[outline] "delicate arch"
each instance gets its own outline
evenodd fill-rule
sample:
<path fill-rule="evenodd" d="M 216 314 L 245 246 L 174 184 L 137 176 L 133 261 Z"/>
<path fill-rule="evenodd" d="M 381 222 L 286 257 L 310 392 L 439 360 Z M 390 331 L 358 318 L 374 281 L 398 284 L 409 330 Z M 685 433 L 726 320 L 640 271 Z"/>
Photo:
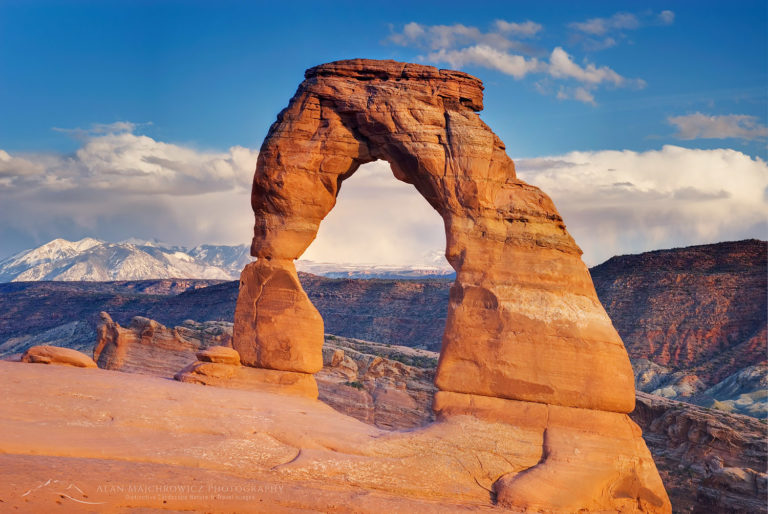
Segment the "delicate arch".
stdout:
<path fill-rule="evenodd" d="M 466 73 L 390 61 L 352 60 L 326 64 L 307 70 L 304 82 L 270 129 L 259 154 L 252 195 L 255 222 L 251 253 L 259 259 L 244 269 L 235 317 L 234 345 L 247 365 L 291 372 L 314 373 L 322 367 L 323 321 L 300 286 L 293 263 L 313 241 L 321 222 L 335 204 L 340 184 L 362 164 L 381 158 L 389 162 L 396 177 L 413 185 L 443 217 L 446 233 L 446 257 L 458 274 L 452 289 L 436 382 L 440 391 L 629 413 L 634 407 L 634 379 L 623 344 L 599 302 L 578 246 L 574 243 L 550 199 L 538 189 L 518 180 L 503 143 L 482 121 L 476 112 L 482 109 L 482 83 Z"/>

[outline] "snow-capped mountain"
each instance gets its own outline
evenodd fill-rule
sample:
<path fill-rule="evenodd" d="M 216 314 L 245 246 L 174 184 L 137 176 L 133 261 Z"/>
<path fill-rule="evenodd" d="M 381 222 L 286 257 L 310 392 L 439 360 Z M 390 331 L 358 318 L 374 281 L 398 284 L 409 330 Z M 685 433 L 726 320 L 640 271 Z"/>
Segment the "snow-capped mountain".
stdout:
<path fill-rule="evenodd" d="M 343 263 L 321 263 L 305 260 L 296 260 L 296 270 L 331 278 L 378 279 L 396 279 L 400 280 L 432 278 L 447 278 L 452 277 L 456 274 L 449 265 L 440 263 L 416 267 L 402 266 L 394 266 L 367 264 Z"/>
<path fill-rule="evenodd" d="M 116 243 L 111 243 L 92 238 L 85 238 L 75 242 L 62 239 L 56 239 L 37 248 L 24 251 L 0 261 L 0 282 L 53 280 L 58 281 L 90 281 L 135 280 L 166 278 L 183 278 L 237 280 L 244 266 L 251 261 L 248 245 L 200 245 L 190 249 L 157 241 L 146 241 L 133 238 Z M 324 263 L 302 260 L 296 262 L 296 270 L 332 278 L 367 278 L 400 279 L 439 278 L 452 276 L 453 271 L 439 255 L 427 265 L 414 267 L 339 263 Z"/>
<path fill-rule="evenodd" d="M 68 281 L 140 280 L 153 278 L 188 278 L 232 280 L 238 277 L 240 269 L 233 273 L 236 265 L 220 260 L 222 266 L 210 264 L 206 259 L 193 256 L 184 247 L 162 246 L 158 243 L 134 240 L 130 242 L 110 243 L 91 238 L 73 242 L 62 239 L 54 240 L 37 248 L 24 251 L 0 261 L 0 282 L 49 280 Z"/>
<path fill-rule="evenodd" d="M 228 245 L 208 245 L 207 244 L 197 246 L 188 251 L 189 255 L 208 265 L 217 267 L 223 269 L 235 278 L 239 278 L 240 272 L 252 259 L 250 255 L 250 247 L 246 245 L 226 246 Z"/>

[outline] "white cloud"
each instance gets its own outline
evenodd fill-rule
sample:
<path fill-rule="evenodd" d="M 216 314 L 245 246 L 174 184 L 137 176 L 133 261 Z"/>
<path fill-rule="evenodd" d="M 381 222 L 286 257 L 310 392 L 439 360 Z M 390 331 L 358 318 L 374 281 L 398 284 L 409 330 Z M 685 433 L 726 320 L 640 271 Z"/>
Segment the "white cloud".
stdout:
<path fill-rule="evenodd" d="M 396 44 L 430 50 L 427 54 L 418 58 L 435 64 L 446 63 L 454 69 L 473 65 L 496 70 L 518 79 L 534 74 L 543 74 L 562 82 L 576 81 L 580 86 L 562 85 L 557 94 L 558 99 L 572 99 L 596 106 L 594 90 L 601 85 L 617 87 L 644 87 L 645 82 L 639 79 L 628 79 L 606 66 L 599 66 L 585 60 L 581 66 L 560 46 L 555 47 L 549 54 L 548 60 L 531 56 L 532 49 L 510 37 L 525 38 L 534 36 L 544 28 L 531 20 L 520 23 L 496 20 L 491 31 L 484 32 L 477 28 L 461 24 L 428 26 L 414 22 L 404 25 L 402 31 L 392 33 L 388 39 Z M 609 37 L 595 44 L 602 48 L 616 44 L 613 38 Z M 627 17 L 610 22 L 615 26 L 630 26 Z M 535 88 L 544 95 L 554 89 L 539 87 L 540 81 Z"/>
<path fill-rule="evenodd" d="M 499 49 L 524 49 L 525 45 L 508 37 L 513 36 L 529 37 L 539 30 L 541 26 L 531 22 L 521 24 L 509 23 L 498 20 L 496 31 L 483 32 L 476 27 L 461 24 L 447 25 L 424 25 L 414 22 L 404 25 L 402 32 L 393 32 L 389 37 L 390 42 L 403 46 L 409 46 L 434 50 L 447 50 L 464 47 L 470 45 L 484 45 Z M 505 30 L 501 30 L 499 23 L 504 23 Z"/>
<path fill-rule="evenodd" d="M 427 56 L 428 60 L 434 62 L 445 62 L 454 68 L 460 68 L 468 64 L 473 64 L 497 70 L 514 77 L 519 80 L 529 73 L 539 71 L 543 66 L 536 58 L 528 59 L 519 55 L 508 54 L 485 45 L 476 45 L 458 50 L 450 50 L 442 49 Z"/>
<path fill-rule="evenodd" d="M 664 10 L 659 13 L 658 18 L 659 22 L 663 25 L 670 25 L 674 23 L 675 17 L 675 13 L 670 10 Z"/>
<path fill-rule="evenodd" d="M 749 140 L 765 138 L 768 134 L 768 127 L 759 123 L 757 116 L 731 114 L 727 115 L 708 115 L 698 112 L 689 115 L 669 117 L 668 122 L 678 128 L 675 137 L 685 140 L 689 140 L 702 138 L 713 139 L 735 138 Z"/>
<path fill-rule="evenodd" d="M 574 22 L 567 25 L 574 31 L 570 43 L 579 44 L 587 51 L 597 51 L 616 46 L 620 40 L 627 39 L 629 31 L 633 31 L 646 26 L 658 25 L 667 26 L 674 23 L 675 15 L 673 11 L 664 10 L 656 14 L 650 10 L 638 14 L 632 13 L 620 12 L 608 17 L 595 17 L 582 22 Z"/>
<path fill-rule="evenodd" d="M 611 31 L 628 30 L 633 30 L 640 27 L 640 21 L 636 15 L 629 13 L 617 13 L 608 18 L 595 18 L 589 19 L 583 22 L 576 22 L 569 24 L 570 28 L 589 34 L 601 36 Z"/>
<path fill-rule="evenodd" d="M 557 98 L 561 100 L 572 99 L 595 106 L 596 102 L 594 96 L 583 86 L 573 88 L 561 87 L 557 94 Z"/>
<path fill-rule="evenodd" d="M 443 49 L 427 54 L 426 59 L 432 62 L 444 62 L 457 69 L 470 64 L 497 70 L 520 80 L 529 74 L 543 73 L 554 79 L 579 82 L 580 86 L 561 85 L 557 93 L 557 98 L 561 100 L 572 99 L 596 106 L 593 90 L 599 86 L 605 84 L 615 87 L 629 87 L 642 88 L 646 83 L 640 79 L 628 79 L 606 66 L 597 67 L 594 63 L 585 62 L 583 66 L 576 63 L 571 56 L 560 47 L 556 47 L 551 53 L 548 62 L 513 54 L 484 45 L 476 45 L 456 50 Z M 536 84 L 536 89 L 544 95 L 551 89 L 540 82 Z"/>
<path fill-rule="evenodd" d="M 660 150 L 641 152 L 623 151 L 573 152 L 559 156 L 516 160 L 520 178 L 541 188 L 553 198 L 571 233 L 584 251 L 584 259 L 591 266 L 618 254 L 752 237 L 766 238 L 768 234 L 768 167 L 764 161 L 731 149 L 695 150 L 672 146 L 665 146 Z"/>
<path fill-rule="evenodd" d="M 123 123 L 110 126 L 115 130 L 105 132 L 102 126 L 95 131 L 77 131 L 78 136 L 85 136 L 82 146 L 72 155 L 59 155 L 33 154 L 13 156 L 0 149 L 0 176 L 11 176 L 11 182 L 6 188 L 61 190 L 72 189 L 97 191 L 102 190 L 119 190 L 124 193 L 150 195 L 162 194 L 173 195 L 192 195 L 249 186 L 257 152 L 241 147 L 231 147 L 228 152 L 204 152 L 176 145 L 160 142 L 146 136 L 132 133 L 134 124 Z"/>
<path fill-rule="evenodd" d="M 599 84 L 605 82 L 610 83 L 616 86 L 622 86 L 626 81 L 626 79 L 607 66 L 598 67 L 592 63 L 587 63 L 583 68 L 573 61 L 570 55 L 560 47 L 556 47 L 552 52 L 550 56 L 550 61 L 548 70 L 550 75 L 556 78 L 571 78 L 581 82 L 592 84 Z"/>
<path fill-rule="evenodd" d="M 493 23 L 499 32 L 513 34 L 519 37 L 531 37 L 537 34 L 543 29 L 543 25 L 530 21 L 531 20 L 521 23 L 508 22 L 504 20 L 497 20 Z"/>
<path fill-rule="evenodd" d="M 249 215 L 250 187 L 258 151 L 236 146 L 225 152 L 207 152 L 157 141 L 149 137 L 132 133 L 135 124 L 123 123 L 75 131 L 78 138 L 82 138 L 82 146 L 72 155 L 33 154 L 13 155 L 0 149 L 0 240 L 10 247 L 15 239 L 23 247 L 58 237 L 75 238 L 94 236 L 110 240 L 118 240 L 133 236 L 160 239 L 183 244 L 197 244 L 203 242 L 248 243 L 252 222 Z M 3 255 L 13 250 L 0 248 Z"/>

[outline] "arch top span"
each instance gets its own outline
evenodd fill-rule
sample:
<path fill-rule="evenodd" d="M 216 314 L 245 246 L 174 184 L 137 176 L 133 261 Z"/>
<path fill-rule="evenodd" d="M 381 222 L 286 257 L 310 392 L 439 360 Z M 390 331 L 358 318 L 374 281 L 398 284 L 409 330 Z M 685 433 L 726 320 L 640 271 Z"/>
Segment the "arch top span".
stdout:
<path fill-rule="evenodd" d="M 395 82 L 412 81 L 430 82 L 435 89 L 435 95 L 441 97 L 454 100 L 477 112 L 483 111 L 483 92 L 484 88 L 481 80 L 467 73 L 454 70 L 436 68 L 432 66 L 386 60 L 354 59 L 337 61 L 319 65 L 306 70 L 304 79 L 312 79 L 318 77 L 334 77 L 347 78 L 359 81 L 372 81 L 377 80 L 385 82 L 391 80 Z"/>
<path fill-rule="evenodd" d="M 362 164 L 379 159 L 388 161 L 396 178 L 414 185 L 424 198 L 447 220 L 452 214 L 481 209 L 496 209 L 495 197 L 507 181 L 515 181 L 514 163 L 506 154 L 504 145 L 476 113 L 482 109 L 483 83 L 469 74 L 415 64 L 357 59 L 330 63 L 311 68 L 287 108 L 279 114 L 261 148 L 253 185 L 252 204 L 256 217 L 251 251 L 255 257 L 297 259 L 313 240 L 321 221 L 333 207 L 342 182 Z M 283 194 L 290 188 L 293 194 Z"/>

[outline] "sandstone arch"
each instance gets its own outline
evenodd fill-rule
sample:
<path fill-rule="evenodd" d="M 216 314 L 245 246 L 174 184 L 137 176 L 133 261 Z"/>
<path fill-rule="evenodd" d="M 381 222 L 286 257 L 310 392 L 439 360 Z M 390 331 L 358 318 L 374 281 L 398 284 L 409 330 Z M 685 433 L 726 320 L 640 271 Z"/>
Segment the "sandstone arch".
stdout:
<path fill-rule="evenodd" d="M 413 185 L 445 220 L 447 258 L 458 274 L 452 289 L 436 384 L 440 390 L 434 404 L 439 415 L 471 414 L 511 423 L 538 424 L 547 435 L 544 441 L 546 459 L 528 473 L 497 482 L 500 501 L 513 505 L 535 506 L 548 501 L 546 486 L 539 488 L 544 498 L 531 497 L 529 482 L 550 484 L 553 470 L 572 478 L 560 485 L 564 508 L 580 507 L 602 494 L 607 500 L 593 504 L 605 507 L 618 496 L 666 510 L 668 500 L 640 434 L 625 414 L 634 408 L 634 378 L 624 346 L 598 300 L 582 255 L 550 199 L 542 191 L 517 179 L 513 163 L 500 140 L 476 114 L 483 108 L 481 81 L 465 73 L 391 61 L 349 60 L 309 68 L 299 89 L 271 127 L 259 154 L 251 198 L 256 221 L 250 253 L 259 259 L 243 271 L 236 312 L 233 345 L 246 365 L 269 369 L 286 377 L 293 373 L 314 373 L 322 367 L 323 324 L 320 316 L 300 286 L 293 262 L 311 243 L 323 218 L 333 208 L 340 186 L 361 164 L 379 159 L 388 161 L 396 178 Z M 566 455 L 567 441 L 578 440 L 594 447 L 602 442 L 600 431 L 627 442 L 607 463 L 588 465 L 600 467 L 599 479 L 571 480 L 587 469 L 582 459 Z"/>
<path fill-rule="evenodd" d="M 271 129 L 261 149 L 253 185 L 252 205 L 256 218 L 251 254 L 259 258 L 256 282 L 264 286 L 254 315 L 271 317 L 271 327 L 250 327 L 245 301 L 239 304 L 235 345 L 247 363 L 264 368 L 311 373 L 321 369 L 322 328 L 317 313 L 303 295 L 291 263 L 311 244 L 322 220 L 334 206 L 341 183 L 362 164 L 379 159 L 388 160 L 396 178 L 413 185 L 442 216 L 446 230 L 446 257 L 458 274 L 451 296 L 438 381 L 441 390 L 620 412 L 632 411 L 634 387 L 629 361 L 619 337 L 597 299 L 588 271 L 552 202 L 543 192 L 516 179 L 513 163 L 500 140 L 475 113 L 482 109 L 482 82 L 467 74 L 411 64 L 357 60 L 327 64 L 307 70 L 304 82 Z"/>

